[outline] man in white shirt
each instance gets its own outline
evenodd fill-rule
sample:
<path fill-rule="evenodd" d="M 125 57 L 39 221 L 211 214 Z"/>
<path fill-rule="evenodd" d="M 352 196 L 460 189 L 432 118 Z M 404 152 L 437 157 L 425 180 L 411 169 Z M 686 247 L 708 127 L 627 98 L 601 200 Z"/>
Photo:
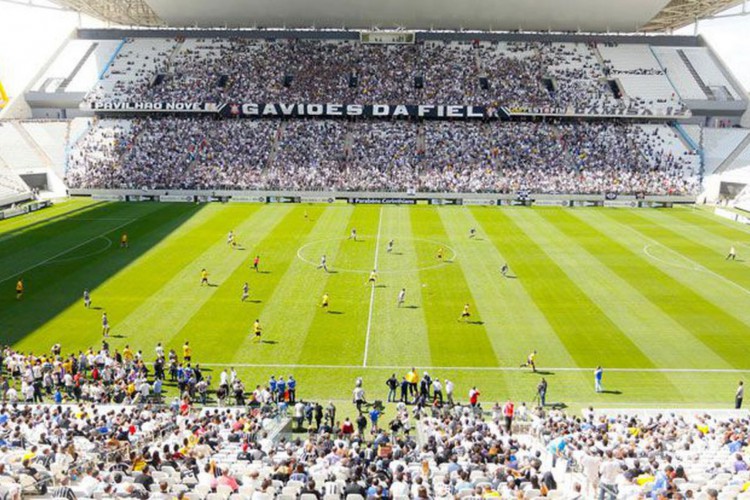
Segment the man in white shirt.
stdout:
<path fill-rule="evenodd" d="M 454 406 L 453 396 L 454 386 L 453 382 L 448 379 L 445 379 L 445 390 L 447 402 L 450 406 Z"/>
<path fill-rule="evenodd" d="M 617 479 L 622 471 L 622 467 L 619 461 L 614 459 L 611 449 L 606 452 L 607 458 L 601 464 L 599 468 L 600 479 L 599 486 L 599 500 L 603 500 L 606 498 L 610 500 L 616 500 L 619 492 L 617 483 Z"/>
<path fill-rule="evenodd" d="M 595 495 L 599 485 L 599 470 L 602 463 L 601 452 L 595 449 L 591 449 L 588 453 L 584 453 L 580 461 L 584 474 L 587 480 L 586 487 L 586 494 L 592 497 Z"/>

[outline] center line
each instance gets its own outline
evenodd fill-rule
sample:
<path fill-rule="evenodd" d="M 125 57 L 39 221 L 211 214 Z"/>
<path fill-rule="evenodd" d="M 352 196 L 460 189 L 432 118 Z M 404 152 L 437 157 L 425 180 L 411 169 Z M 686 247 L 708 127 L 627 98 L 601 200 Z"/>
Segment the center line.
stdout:
<path fill-rule="evenodd" d="M 374 301 L 376 282 L 371 283 L 371 290 L 366 337 L 364 352 L 363 367 L 367 367 L 367 360 L 369 347 L 369 343 L 371 330 Z M 380 207 L 378 229 L 376 239 L 376 248 L 374 257 L 373 270 L 377 270 L 382 222 L 382 217 L 383 207 Z"/>

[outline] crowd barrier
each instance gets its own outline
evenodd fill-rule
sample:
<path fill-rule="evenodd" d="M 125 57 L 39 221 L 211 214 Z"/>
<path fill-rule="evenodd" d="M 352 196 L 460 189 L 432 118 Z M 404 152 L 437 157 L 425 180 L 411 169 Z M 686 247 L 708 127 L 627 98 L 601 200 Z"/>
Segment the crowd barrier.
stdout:
<path fill-rule="evenodd" d="M 70 196 L 88 196 L 101 201 L 139 202 L 148 201 L 194 203 L 222 202 L 271 204 L 276 203 L 314 203 L 331 204 L 335 203 L 393 205 L 458 205 L 481 206 L 545 206 L 570 207 L 669 208 L 676 204 L 694 204 L 696 199 L 694 196 L 678 196 L 618 195 L 613 193 L 584 195 L 557 195 L 528 193 L 516 194 L 466 193 L 422 193 L 346 192 L 235 191 L 225 190 L 117 190 L 71 189 Z"/>

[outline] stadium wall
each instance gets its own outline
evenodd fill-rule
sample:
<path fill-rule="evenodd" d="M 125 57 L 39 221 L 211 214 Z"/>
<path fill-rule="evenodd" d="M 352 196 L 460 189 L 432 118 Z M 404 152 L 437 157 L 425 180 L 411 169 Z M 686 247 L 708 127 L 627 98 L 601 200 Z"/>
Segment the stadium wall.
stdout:
<path fill-rule="evenodd" d="M 654 207 L 670 207 L 676 204 L 692 204 L 697 199 L 693 196 L 621 196 L 614 193 L 582 195 L 559 195 L 524 193 L 506 194 L 484 193 L 410 193 L 319 191 L 245 191 L 223 190 L 143 190 L 70 189 L 68 193 L 72 196 L 87 196 L 104 201 L 212 202 L 275 203 L 314 203 L 387 204 L 410 205 L 424 204 L 435 205 L 524 206 L 558 206 L 569 207 L 602 206 L 639 208 Z"/>

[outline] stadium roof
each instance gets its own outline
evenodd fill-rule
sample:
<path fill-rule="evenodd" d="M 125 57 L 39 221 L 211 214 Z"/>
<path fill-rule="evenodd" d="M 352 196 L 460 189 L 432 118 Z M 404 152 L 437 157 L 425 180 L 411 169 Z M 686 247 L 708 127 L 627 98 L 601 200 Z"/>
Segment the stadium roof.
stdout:
<path fill-rule="evenodd" d="M 738 0 L 466 0 L 459 2 L 452 0 L 156 0 L 52 0 L 58 4 L 116 24 L 141 26 L 204 27 L 368 28 L 446 29 L 497 30 L 614 32 L 633 32 L 637 31 L 664 32 L 682 27 L 702 18 L 708 17 L 742 2 Z"/>

